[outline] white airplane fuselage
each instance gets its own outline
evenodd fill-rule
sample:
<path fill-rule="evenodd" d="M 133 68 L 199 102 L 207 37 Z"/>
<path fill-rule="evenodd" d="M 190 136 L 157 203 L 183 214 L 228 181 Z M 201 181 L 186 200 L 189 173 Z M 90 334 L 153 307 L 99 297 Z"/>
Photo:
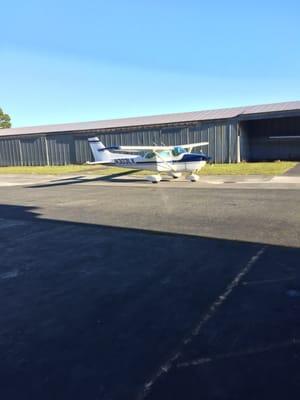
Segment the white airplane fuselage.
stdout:
<path fill-rule="evenodd" d="M 205 153 L 194 153 L 188 152 L 183 148 L 179 146 L 174 146 L 174 148 L 160 151 L 149 151 L 142 155 L 129 154 L 123 153 L 114 153 L 109 150 L 118 150 L 118 147 L 114 146 L 110 147 L 105 147 L 101 141 L 96 137 L 88 139 L 90 147 L 96 163 L 107 165 L 112 165 L 127 168 L 141 170 L 148 170 L 167 173 L 175 177 L 179 177 L 181 173 L 187 172 L 192 173 L 198 171 L 205 165 L 209 158 Z"/>
<path fill-rule="evenodd" d="M 122 167 L 143 170 L 149 170 L 159 172 L 191 172 L 199 170 L 206 164 L 206 160 L 202 158 L 203 154 L 198 157 L 197 158 L 198 154 L 189 153 L 185 153 L 180 155 L 176 157 L 166 157 L 162 161 L 160 157 L 154 156 L 150 159 L 146 159 L 142 156 L 131 156 L 124 154 L 122 154 L 124 157 L 114 159 L 112 164 Z M 121 154 L 115 156 L 120 156 Z"/>

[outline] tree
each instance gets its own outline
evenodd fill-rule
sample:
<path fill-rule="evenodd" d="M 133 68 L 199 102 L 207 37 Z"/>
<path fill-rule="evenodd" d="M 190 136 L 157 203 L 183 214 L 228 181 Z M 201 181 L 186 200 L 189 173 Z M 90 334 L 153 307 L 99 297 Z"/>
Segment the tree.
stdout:
<path fill-rule="evenodd" d="M 11 126 L 11 119 L 9 115 L 4 113 L 2 109 L 0 107 L 0 129 L 3 128 L 10 128 Z"/>

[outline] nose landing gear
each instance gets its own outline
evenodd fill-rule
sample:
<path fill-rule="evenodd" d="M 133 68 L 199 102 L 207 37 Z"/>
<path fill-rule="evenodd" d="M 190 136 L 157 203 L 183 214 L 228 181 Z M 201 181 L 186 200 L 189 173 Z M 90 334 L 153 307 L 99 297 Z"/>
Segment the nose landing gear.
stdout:
<path fill-rule="evenodd" d="M 199 181 L 199 176 L 197 174 L 193 173 L 192 174 L 187 176 L 186 179 L 191 182 L 195 182 Z"/>

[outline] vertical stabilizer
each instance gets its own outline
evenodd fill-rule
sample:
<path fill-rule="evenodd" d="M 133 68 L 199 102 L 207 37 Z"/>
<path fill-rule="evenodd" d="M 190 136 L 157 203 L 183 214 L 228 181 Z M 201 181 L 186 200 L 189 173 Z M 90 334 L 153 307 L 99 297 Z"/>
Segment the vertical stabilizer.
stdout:
<path fill-rule="evenodd" d="M 92 138 L 88 138 L 89 145 L 91 149 L 95 162 L 111 162 L 112 159 L 110 151 L 108 151 L 98 137 L 94 137 Z"/>

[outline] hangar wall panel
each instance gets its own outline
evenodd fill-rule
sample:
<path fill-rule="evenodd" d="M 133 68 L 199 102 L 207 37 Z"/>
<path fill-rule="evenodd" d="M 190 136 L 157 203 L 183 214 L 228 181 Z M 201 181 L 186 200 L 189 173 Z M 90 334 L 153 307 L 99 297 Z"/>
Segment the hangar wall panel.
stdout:
<path fill-rule="evenodd" d="M 228 135 L 228 143 L 229 147 L 228 152 L 228 157 L 229 155 L 228 162 L 231 163 L 236 163 L 237 161 L 237 142 L 238 130 L 238 126 L 237 122 L 233 122 L 235 123 L 231 123 L 228 127 L 229 130 Z"/>
<path fill-rule="evenodd" d="M 47 165 L 47 158 L 45 145 L 44 138 L 40 136 L 33 137 L 20 138 L 20 145 L 22 160 L 22 165 L 26 166 L 30 166 Z"/>
<path fill-rule="evenodd" d="M 75 156 L 75 162 L 81 164 L 81 163 L 85 163 L 87 161 L 92 161 L 92 156 L 89 145 L 88 146 L 87 136 L 80 136 L 74 135 L 73 140 L 74 140 Z"/>
<path fill-rule="evenodd" d="M 60 135 L 47 135 L 47 142 L 49 161 L 50 165 L 64 165 L 74 163 L 76 162 L 75 149 L 74 139 L 72 135 L 68 134 L 62 134 L 64 135 L 58 134 Z"/>
<path fill-rule="evenodd" d="M 240 126 L 239 133 L 240 131 L 240 141 L 241 157 L 241 161 L 245 161 L 249 160 L 250 154 L 250 149 L 249 136 L 245 127 L 242 123 Z"/>
<path fill-rule="evenodd" d="M 201 149 L 208 153 L 213 162 L 221 163 L 226 162 L 236 162 L 236 140 L 237 134 L 236 123 L 227 121 L 223 122 L 212 122 L 214 121 L 185 125 L 169 127 L 153 127 L 128 130 L 114 130 L 106 132 L 95 130 L 87 132 L 68 132 L 57 134 L 38 135 L 13 139 L 14 138 L 0 138 L 0 165 L 63 165 L 73 163 L 82 163 L 93 160 L 91 152 L 87 141 L 88 137 L 97 136 L 107 146 L 118 145 L 174 145 L 197 142 L 208 141 L 209 145 Z"/>
<path fill-rule="evenodd" d="M 20 141 L 17 139 L 5 138 L 0 140 L 0 166 L 21 166 L 22 164 L 22 159 L 20 149 Z"/>

